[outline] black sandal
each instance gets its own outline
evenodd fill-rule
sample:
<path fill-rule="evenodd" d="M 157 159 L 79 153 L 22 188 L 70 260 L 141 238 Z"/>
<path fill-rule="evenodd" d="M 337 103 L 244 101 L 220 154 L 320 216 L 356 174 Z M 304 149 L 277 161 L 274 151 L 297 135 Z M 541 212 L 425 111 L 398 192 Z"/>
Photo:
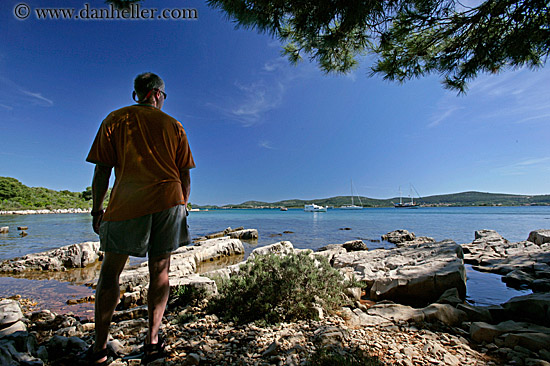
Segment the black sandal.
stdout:
<path fill-rule="evenodd" d="M 79 360 L 85 362 L 89 366 L 107 366 L 110 362 L 109 355 L 110 353 L 108 348 L 106 348 L 96 352 L 94 352 L 92 344 L 87 351 L 80 354 L 79 356 Z M 97 363 L 99 360 L 106 357 L 107 357 L 105 361 Z"/>
<path fill-rule="evenodd" d="M 164 340 L 159 334 L 158 339 L 158 343 L 154 344 L 149 344 L 145 343 L 143 346 L 143 357 L 141 361 L 141 365 L 147 365 L 148 363 L 158 359 L 164 358 L 166 357 L 165 344 Z"/>

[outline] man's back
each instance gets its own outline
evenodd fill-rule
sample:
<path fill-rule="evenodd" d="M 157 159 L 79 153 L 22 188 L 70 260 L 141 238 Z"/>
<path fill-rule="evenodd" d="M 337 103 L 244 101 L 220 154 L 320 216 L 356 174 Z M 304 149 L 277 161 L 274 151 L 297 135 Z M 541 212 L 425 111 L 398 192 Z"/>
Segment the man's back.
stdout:
<path fill-rule="evenodd" d="M 121 221 L 160 211 L 184 202 L 180 178 L 180 169 L 194 167 L 194 162 L 189 148 L 186 134 L 182 126 L 178 121 L 156 108 L 148 105 L 134 105 L 117 110 L 109 114 L 102 124 L 87 159 L 91 162 L 114 167 L 116 178 L 110 201 L 104 220 L 109 221 Z"/>

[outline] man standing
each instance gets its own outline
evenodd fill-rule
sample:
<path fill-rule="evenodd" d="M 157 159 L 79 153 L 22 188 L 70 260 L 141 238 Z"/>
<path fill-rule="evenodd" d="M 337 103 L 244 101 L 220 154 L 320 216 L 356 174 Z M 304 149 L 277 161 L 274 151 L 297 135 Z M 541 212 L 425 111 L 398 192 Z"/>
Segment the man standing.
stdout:
<path fill-rule="evenodd" d="M 137 104 L 119 109 L 109 114 L 102 123 L 86 160 L 96 165 L 92 183 L 93 203 L 92 214 L 94 231 L 100 235 L 100 247 L 105 253 L 96 291 L 95 304 L 95 342 L 86 355 L 91 365 L 106 365 L 109 325 L 120 297 L 119 278 L 129 255 L 148 258 L 150 280 L 147 298 L 149 325 L 144 347 L 143 364 L 164 356 L 164 344 L 159 331 L 169 294 L 169 278 L 170 254 L 179 247 L 189 243 L 189 234 L 186 219 L 187 212 L 186 208 L 190 192 L 190 177 L 189 170 L 195 166 L 184 129 L 180 122 L 160 110 L 167 96 L 163 79 L 152 73 L 144 73 L 135 77 L 133 97 Z M 107 192 L 112 168 L 115 168 L 115 181 L 107 209 L 103 211 L 103 201 Z"/>

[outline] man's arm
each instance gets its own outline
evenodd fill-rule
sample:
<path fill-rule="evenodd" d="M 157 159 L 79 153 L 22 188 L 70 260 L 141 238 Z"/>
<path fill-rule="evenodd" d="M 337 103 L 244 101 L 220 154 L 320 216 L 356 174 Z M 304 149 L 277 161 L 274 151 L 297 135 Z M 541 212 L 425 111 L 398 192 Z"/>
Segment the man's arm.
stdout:
<path fill-rule="evenodd" d="M 189 201 L 190 191 L 190 183 L 191 185 L 190 178 L 190 170 L 188 169 L 180 169 L 180 177 L 182 189 L 184 200 L 185 205 L 187 205 Z"/>
<path fill-rule="evenodd" d="M 108 190 L 109 181 L 112 169 L 111 167 L 96 164 L 92 184 L 92 193 L 93 201 L 92 212 L 97 212 L 103 210 L 103 202 L 105 198 L 106 194 Z M 99 233 L 99 227 L 101 223 L 103 216 L 103 212 L 93 217 L 93 223 L 92 223 L 94 232 Z"/>

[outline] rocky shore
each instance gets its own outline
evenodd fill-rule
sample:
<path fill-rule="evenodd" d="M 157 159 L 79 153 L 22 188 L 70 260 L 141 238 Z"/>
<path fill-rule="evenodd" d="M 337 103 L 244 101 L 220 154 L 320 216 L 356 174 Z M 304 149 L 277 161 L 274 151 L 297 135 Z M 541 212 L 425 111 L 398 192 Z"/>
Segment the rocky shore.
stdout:
<path fill-rule="evenodd" d="M 510 243 L 495 232 L 478 231 L 474 242 L 461 246 L 449 240 L 436 242 L 429 238 L 418 240 L 411 232 L 387 233 L 396 243 L 396 248 L 368 250 L 365 244 L 357 241 L 326 246 L 316 253 L 306 249 L 310 256 L 325 256 L 334 268 L 365 283 L 365 287 L 348 291 L 353 303 L 332 314 L 320 314 L 322 319 L 263 327 L 254 324 L 240 325 L 222 321 L 204 310 L 209 298 L 190 305 L 181 305 L 171 300 L 162 330 L 168 341 L 169 356 L 163 364 L 170 365 L 308 365 L 314 353 L 322 349 L 332 349 L 344 355 L 364 352 L 383 365 L 550 365 L 550 293 L 533 282 L 548 280 L 550 245 L 545 239 L 546 231 L 540 230 L 530 234 L 526 242 Z M 74 355 L 91 344 L 93 337 L 93 321 L 69 314 L 59 315 L 46 310 L 30 311 L 21 299 L 3 299 L 0 306 L 0 365 L 74 365 Z M 181 248 L 174 254 L 171 266 L 171 285 L 202 289 L 212 297 L 218 292 L 213 277 L 238 275 L 245 248 L 239 239 L 223 236 L 201 241 L 193 246 Z M 137 351 L 143 342 L 147 326 L 145 304 L 148 265 L 144 263 L 123 273 L 121 284 L 124 291 L 112 328 L 110 347 L 118 354 L 111 365 L 139 365 L 139 360 L 123 358 Z M 503 304 L 483 307 L 470 305 L 464 300 L 466 291 L 464 261 L 473 263 L 481 269 L 503 274 L 521 270 L 533 279 L 529 284 L 535 293 L 514 298 Z M 92 242 L 58 249 L 57 253 L 43 253 L 0 263 L 0 272 L 7 274 L 66 268 L 65 264 L 78 266 L 101 256 Z M 251 256 L 269 253 L 283 254 L 301 252 L 289 242 L 280 242 L 253 250 Z M 237 263 L 199 274 L 198 270 L 206 263 L 218 262 L 230 258 L 237 258 Z M 52 256 L 60 260 L 52 265 Z"/>
<path fill-rule="evenodd" d="M 70 208 L 68 209 L 51 209 L 29 210 L 0 210 L 0 215 L 24 215 L 45 214 L 56 214 L 79 213 L 89 213 L 92 209 Z"/>

